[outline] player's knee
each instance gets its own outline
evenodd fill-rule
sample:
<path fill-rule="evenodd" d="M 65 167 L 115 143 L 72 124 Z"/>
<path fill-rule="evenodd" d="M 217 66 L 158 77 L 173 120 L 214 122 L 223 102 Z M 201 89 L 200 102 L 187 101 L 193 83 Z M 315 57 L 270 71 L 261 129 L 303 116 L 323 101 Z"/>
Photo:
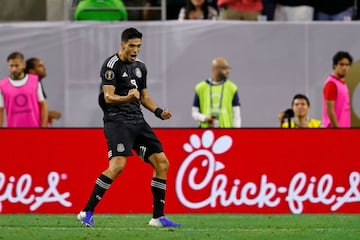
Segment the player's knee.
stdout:
<path fill-rule="evenodd" d="M 155 153 L 149 157 L 149 160 L 153 166 L 155 171 L 159 174 L 166 174 L 168 170 L 169 166 L 169 162 L 164 153 Z"/>
<path fill-rule="evenodd" d="M 116 175 L 120 174 L 125 167 L 126 163 L 126 160 L 122 158 L 118 157 L 113 157 L 115 158 L 111 159 L 109 166 L 109 170 L 114 174 Z"/>
<path fill-rule="evenodd" d="M 155 169 L 159 172 L 163 173 L 167 173 L 167 172 L 169 168 L 169 161 L 165 158 L 163 158 L 159 161 L 158 162 L 157 169 Z"/>
<path fill-rule="evenodd" d="M 123 171 L 124 167 L 125 166 L 119 166 L 118 165 L 110 167 L 110 169 L 113 173 L 117 175 L 121 173 Z"/>

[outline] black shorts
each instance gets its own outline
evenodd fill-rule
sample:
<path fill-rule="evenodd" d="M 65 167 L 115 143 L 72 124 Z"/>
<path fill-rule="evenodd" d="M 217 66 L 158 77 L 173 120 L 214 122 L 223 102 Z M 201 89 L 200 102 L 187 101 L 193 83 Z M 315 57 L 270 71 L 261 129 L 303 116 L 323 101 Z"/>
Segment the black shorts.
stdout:
<path fill-rule="evenodd" d="M 131 156 L 133 155 L 131 150 L 133 150 L 144 160 L 149 163 L 148 158 L 154 153 L 158 153 L 163 152 L 162 145 L 155 134 L 152 129 L 145 121 L 138 123 L 134 124 L 117 121 L 111 121 L 104 124 L 104 130 L 105 136 L 107 140 L 108 150 L 108 158 L 110 159 L 116 156 Z"/>

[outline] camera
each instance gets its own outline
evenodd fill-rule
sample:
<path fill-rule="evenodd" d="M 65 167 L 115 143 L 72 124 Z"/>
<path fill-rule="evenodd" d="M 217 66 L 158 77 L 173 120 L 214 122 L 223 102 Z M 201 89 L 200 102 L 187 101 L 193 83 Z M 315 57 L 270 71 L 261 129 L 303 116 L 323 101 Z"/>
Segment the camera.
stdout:
<path fill-rule="evenodd" d="M 284 118 L 290 118 L 294 117 L 294 111 L 292 109 L 288 109 L 284 111 Z"/>

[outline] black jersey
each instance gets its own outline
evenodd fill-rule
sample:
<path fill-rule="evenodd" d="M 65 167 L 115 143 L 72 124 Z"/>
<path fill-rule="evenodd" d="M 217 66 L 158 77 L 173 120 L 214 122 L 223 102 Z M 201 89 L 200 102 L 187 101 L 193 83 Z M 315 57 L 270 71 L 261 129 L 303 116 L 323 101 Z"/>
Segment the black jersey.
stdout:
<path fill-rule="evenodd" d="M 147 70 L 145 64 L 138 60 L 132 63 L 128 62 L 122 62 L 117 53 L 111 57 L 107 58 L 101 68 L 100 75 L 102 81 L 101 86 L 106 85 L 113 85 L 115 88 L 115 95 L 126 96 L 130 89 L 137 88 L 141 95 L 141 90 L 147 88 L 146 83 Z M 107 104 L 104 99 L 102 91 L 100 92 L 99 99 L 99 103 L 104 112 L 104 120 L 120 120 L 134 123 L 144 120 L 141 110 L 140 101 L 133 101 L 129 103 L 117 104 Z"/>

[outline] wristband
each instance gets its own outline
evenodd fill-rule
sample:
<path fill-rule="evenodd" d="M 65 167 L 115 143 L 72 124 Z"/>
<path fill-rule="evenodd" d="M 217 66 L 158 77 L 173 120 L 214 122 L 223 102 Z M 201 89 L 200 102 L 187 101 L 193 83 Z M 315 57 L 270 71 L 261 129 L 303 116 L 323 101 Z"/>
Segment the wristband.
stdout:
<path fill-rule="evenodd" d="M 161 115 L 163 111 L 163 109 L 162 109 L 158 107 L 159 108 L 156 108 L 154 112 L 155 116 L 161 119 L 163 119 L 161 116 Z"/>

